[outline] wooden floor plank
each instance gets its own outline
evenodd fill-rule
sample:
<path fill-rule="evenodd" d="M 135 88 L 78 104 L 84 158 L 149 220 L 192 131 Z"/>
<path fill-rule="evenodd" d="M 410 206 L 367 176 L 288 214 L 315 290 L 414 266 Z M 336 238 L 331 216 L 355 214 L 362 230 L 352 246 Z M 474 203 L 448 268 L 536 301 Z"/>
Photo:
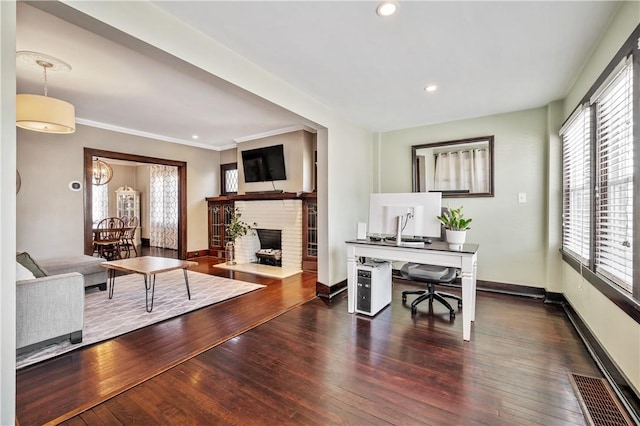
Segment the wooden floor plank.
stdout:
<path fill-rule="evenodd" d="M 223 271 L 203 262 L 199 271 L 267 284 L 263 297 L 241 297 L 212 309 L 200 311 L 95 347 L 86 354 L 77 354 L 19 373 L 18 402 L 21 424 L 39 424 L 52 419 L 70 424 L 227 424 L 231 425 L 422 424 L 508 425 L 519 424 L 581 425 L 585 422 L 567 376 L 568 371 L 597 376 L 601 375 L 560 307 L 537 300 L 479 292 L 471 342 L 462 342 L 462 317 L 450 321 L 447 309 L 437 304 L 420 306 L 418 314 L 412 317 L 408 304 L 402 304 L 399 292 L 413 285 L 403 281 L 395 283 L 393 303 L 374 318 L 347 314 L 345 293 L 330 301 L 314 298 L 315 276 L 310 274 L 283 281 Z M 73 396 L 80 391 L 104 400 L 89 407 L 89 399 Z M 194 347 L 205 347 L 215 342 L 220 343 L 193 356 Z M 180 358 L 187 351 L 191 357 Z M 84 405 L 74 407 L 81 399 Z"/>
<path fill-rule="evenodd" d="M 63 421 L 116 395 L 232 337 L 273 318 L 302 303 L 315 297 L 316 274 L 303 273 L 281 280 L 222 270 L 212 266 L 220 260 L 212 258 L 203 258 L 195 271 L 262 284 L 268 287 L 190 313 L 119 337 L 106 342 L 87 347 L 21 370 L 17 372 L 17 417 L 23 425 Z"/>
<path fill-rule="evenodd" d="M 598 370 L 560 307 L 537 300 L 479 292 L 471 342 L 462 342 L 461 319 L 449 321 L 448 312 L 434 305 L 435 315 L 426 315 L 427 305 L 417 316 L 412 316 L 408 307 L 400 302 L 400 291 L 409 287 L 407 283 L 395 283 L 393 303 L 373 319 L 346 313 L 346 294 L 331 302 L 315 299 L 207 351 L 107 401 L 116 416 L 121 408 L 131 423 L 248 424 L 310 425 L 323 424 L 400 424 L 581 425 L 585 423 L 567 377 L 569 370 L 599 376 Z M 165 404 L 182 409 L 174 414 Z M 138 409 L 128 403 L 129 399 L 137 400 Z M 91 410 L 98 416 L 99 406 Z M 150 388 L 154 398 L 147 396 Z"/>

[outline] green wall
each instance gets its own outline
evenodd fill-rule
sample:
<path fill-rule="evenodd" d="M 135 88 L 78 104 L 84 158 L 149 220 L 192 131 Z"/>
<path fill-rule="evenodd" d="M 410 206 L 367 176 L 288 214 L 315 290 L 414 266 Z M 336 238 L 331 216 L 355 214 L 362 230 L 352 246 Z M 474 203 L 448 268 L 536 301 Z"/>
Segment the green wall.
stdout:
<path fill-rule="evenodd" d="M 412 192 L 411 145 L 494 135 L 494 197 L 462 198 L 443 199 L 443 205 L 453 207 L 464 206 L 464 215 L 473 218 L 472 229 L 468 231 L 467 241 L 480 244 L 478 259 L 478 278 L 484 280 L 541 287 L 548 287 L 545 271 L 546 235 L 546 184 L 547 108 L 529 110 L 401 130 L 381 134 L 377 152 L 379 176 L 376 182 L 378 192 Z M 518 193 L 526 193 L 527 203 L 518 203 Z"/>

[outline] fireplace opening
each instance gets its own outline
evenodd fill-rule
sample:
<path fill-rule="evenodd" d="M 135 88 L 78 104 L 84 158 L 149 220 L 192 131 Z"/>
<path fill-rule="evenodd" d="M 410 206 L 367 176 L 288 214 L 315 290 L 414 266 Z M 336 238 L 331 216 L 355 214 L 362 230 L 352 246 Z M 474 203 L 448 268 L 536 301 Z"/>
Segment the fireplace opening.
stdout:
<path fill-rule="evenodd" d="M 274 266 L 282 266 L 282 249 L 281 230 L 265 229 L 256 229 L 257 234 L 260 242 L 260 250 L 255 253 L 259 263 Z"/>

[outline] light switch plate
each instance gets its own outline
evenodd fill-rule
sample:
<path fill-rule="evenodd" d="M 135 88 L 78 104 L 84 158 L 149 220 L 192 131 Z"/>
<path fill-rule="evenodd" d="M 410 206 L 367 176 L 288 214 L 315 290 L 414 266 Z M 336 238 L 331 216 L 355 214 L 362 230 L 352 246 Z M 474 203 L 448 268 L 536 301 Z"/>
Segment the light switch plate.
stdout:
<path fill-rule="evenodd" d="M 526 197 L 526 193 L 520 192 L 522 193 L 518 193 L 518 203 L 525 203 L 527 202 Z"/>

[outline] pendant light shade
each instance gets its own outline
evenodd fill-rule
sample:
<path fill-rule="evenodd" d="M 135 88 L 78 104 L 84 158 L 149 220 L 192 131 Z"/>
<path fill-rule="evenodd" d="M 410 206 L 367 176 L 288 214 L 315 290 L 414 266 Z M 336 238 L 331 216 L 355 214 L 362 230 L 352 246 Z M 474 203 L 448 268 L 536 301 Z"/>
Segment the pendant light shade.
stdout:
<path fill-rule="evenodd" d="M 19 61 L 32 66 L 36 66 L 42 69 L 44 77 L 44 96 L 31 94 L 16 94 L 16 125 L 21 128 L 34 131 L 49 133 L 66 134 L 75 132 L 75 107 L 70 103 L 48 96 L 47 79 L 47 71 L 71 71 L 71 66 L 65 62 L 51 56 L 37 52 L 25 51 L 19 51 L 16 56 Z"/>
<path fill-rule="evenodd" d="M 75 132 L 75 109 L 73 105 L 67 102 L 52 97 L 29 94 L 18 94 L 16 97 L 16 125 L 21 128 L 36 131 L 49 133 L 64 134 Z"/>

